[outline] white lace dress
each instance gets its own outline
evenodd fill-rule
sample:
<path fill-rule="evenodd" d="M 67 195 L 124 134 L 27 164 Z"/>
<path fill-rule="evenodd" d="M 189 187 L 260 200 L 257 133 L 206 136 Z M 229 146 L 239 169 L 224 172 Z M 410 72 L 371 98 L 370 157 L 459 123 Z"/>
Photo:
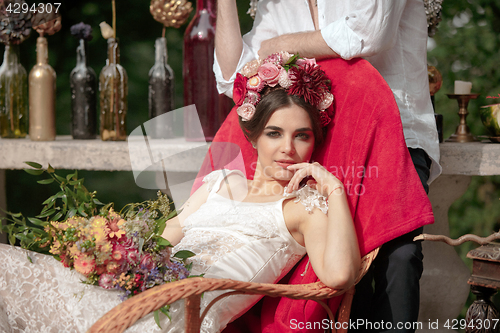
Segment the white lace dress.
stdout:
<path fill-rule="evenodd" d="M 235 202 L 216 193 L 224 176 L 220 169 L 205 177 L 210 192 L 207 201 L 200 209 L 185 220 L 184 232 L 185 236 L 173 251 L 187 249 L 197 254 L 191 258 L 193 265 L 193 274 L 202 274 L 210 278 L 230 278 L 235 280 L 274 283 L 287 273 L 305 253 L 305 248 L 296 242 L 285 225 L 282 208 L 284 197 L 280 201 L 265 203 Z M 26 251 L 16 247 L 0 244 L 0 332 L 84 332 L 105 313 L 120 303 L 119 292 L 81 283 L 83 276 L 65 267 L 52 257 Z M 231 321 L 243 313 L 259 300 L 259 296 L 238 295 L 225 298 L 212 307 L 202 324 L 202 332 L 219 332 Z M 183 301 L 178 301 L 171 306 L 172 323 L 161 314 L 161 330 L 156 324 L 151 314 L 142 319 L 125 332 L 183 332 Z M 297 196 L 303 203 L 307 202 L 307 208 L 324 205 L 324 200 L 312 191 L 299 191 Z M 202 308 L 224 291 L 206 293 L 202 299 Z"/>

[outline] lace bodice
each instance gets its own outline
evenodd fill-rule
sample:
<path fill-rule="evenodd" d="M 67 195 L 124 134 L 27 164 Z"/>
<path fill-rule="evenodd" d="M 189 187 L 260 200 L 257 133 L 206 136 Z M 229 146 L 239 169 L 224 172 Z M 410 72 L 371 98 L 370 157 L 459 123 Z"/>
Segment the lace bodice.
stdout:
<path fill-rule="evenodd" d="M 224 176 L 236 171 L 219 171 L 211 172 L 205 179 L 209 193 L 207 200 L 199 209 L 185 220 L 183 228 L 184 238 L 174 247 L 173 252 L 184 249 L 192 251 L 197 255 L 189 259 L 193 262 L 193 274 L 200 274 L 212 278 L 229 278 L 242 281 L 274 283 L 286 274 L 305 253 L 305 248 L 296 242 L 286 227 L 282 209 L 284 197 L 277 201 L 268 203 L 236 202 L 228 199 L 217 193 Z M 81 283 L 83 276 L 66 268 L 54 258 L 30 252 L 6 245 L 0 245 L 0 332 L 84 332 L 100 317 L 120 302 L 118 291 L 112 291 Z M 202 332 L 219 332 L 234 318 L 240 315 L 258 301 L 259 296 L 238 295 L 228 297 L 217 303 L 209 312 L 202 324 Z M 183 328 L 183 300 L 171 305 L 171 323 L 163 315 L 160 331 L 150 314 L 128 329 L 127 332 L 181 332 Z M 202 299 L 202 308 L 224 291 L 207 292 Z M 303 200 L 308 202 L 309 207 L 318 200 Z M 33 264 L 27 259 L 28 255 L 33 259 Z"/>

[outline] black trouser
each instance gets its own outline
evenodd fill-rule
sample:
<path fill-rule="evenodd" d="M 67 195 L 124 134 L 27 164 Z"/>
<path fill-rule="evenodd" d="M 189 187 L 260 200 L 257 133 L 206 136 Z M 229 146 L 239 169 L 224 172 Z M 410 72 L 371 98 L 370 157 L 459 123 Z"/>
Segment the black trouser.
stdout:
<path fill-rule="evenodd" d="M 420 297 L 419 280 L 423 270 L 423 259 L 421 242 L 413 242 L 414 237 L 422 233 L 422 227 L 384 244 L 365 277 L 357 284 L 351 312 L 351 320 L 361 324 L 364 319 L 363 324 L 357 326 L 359 332 L 415 332 L 419 309 Z M 429 177 L 431 160 L 422 149 L 409 148 L 411 158 L 427 194 L 429 189 L 427 183 Z"/>

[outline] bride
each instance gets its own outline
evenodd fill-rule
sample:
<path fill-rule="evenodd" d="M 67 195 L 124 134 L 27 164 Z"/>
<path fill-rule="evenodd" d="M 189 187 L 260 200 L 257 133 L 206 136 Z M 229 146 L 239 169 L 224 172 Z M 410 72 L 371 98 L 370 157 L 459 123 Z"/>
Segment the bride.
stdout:
<path fill-rule="evenodd" d="M 322 140 L 326 114 L 324 100 L 329 94 L 323 88 L 329 84 L 324 73 L 312 76 L 320 100 L 312 99 L 310 90 L 295 89 L 282 81 L 272 87 L 266 79 L 255 83 L 258 89 L 252 90 L 252 75 L 246 72 L 247 77 L 239 75 L 235 87 L 236 102 L 242 130 L 255 149 L 258 159 L 253 180 L 248 180 L 242 172 L 237 170 L 216 170 L 203 179 L 204 183 L 186 202 L 178 216 L 168 221 L 163 236 L 175 246 L 173 251 L 188 250 L 194 252 L 192 274 L 213 278 L 228 278 L 244 281 L 274 283 L 286 274 L 307 251 L 311 267 L 322 282 L 333 288 L 345 288 L 353 284 L 360 264 L 360 257 L 357 240 L 343 185 L 338 179 L 319 164 L 309 162 L 314 149 Z M 76 272 L 68 269 L 52 257 L 29 252 L 32 263 L 28 260 L 26 251 L 12 246 L 0 245 L 0 332 L 84 332 L 104 314 L 119 303 L 118 292 L 80 283 L 83 277 Z M 259 296 L 239 296 L 227 297 L 212 307 L 202 324 L 201 332 L 218 332 L 258 301 Z M 137 322 L 126 332 L 181 332 L 183 328 L 183 305 L 180 300 L 172 305 L 170 311 L 173 320 L 162 318 L 160 330 L 150 315 Z M 290 73 L 311 69 L 319 70 L 317 65 L 299 61 Z M 206 293 L 202 300 L 202 308 L 206 305 L 222 291 Z M 304 76 L 290 74 L 291 82 L 302 80 Z M 244 84 L 246 88 L 236 93 Z"/>

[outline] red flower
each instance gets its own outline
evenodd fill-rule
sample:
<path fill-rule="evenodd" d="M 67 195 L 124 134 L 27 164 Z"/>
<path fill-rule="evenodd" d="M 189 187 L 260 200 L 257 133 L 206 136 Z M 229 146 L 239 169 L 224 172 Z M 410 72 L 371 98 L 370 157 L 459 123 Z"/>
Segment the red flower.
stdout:
<path fill-rule="evenodd" d="M 245 99 L 247 91 L 247 84 L 248 78 L 238 73 L 234 82 L 233 91 L 233 100 L 237 106 L 241 106 L 243 103 Z"/>
<path fill-rule="evenodd" d="M 289 75 L 292 81 L 292 85 L 288 90 L 288 94 L 293 95 L 297 95 L 303 97 L 305 101 L 312 105 L 317 106 L 322 99 L 324 93 L 329 91 L 330 81 L 323 71 L 321 70 L 319 66 L 315 66 L 310 64 L 306 64 L 301 67 L 292 67 L 289 71 Z"/>
<path fill-rule="evenodd" d="M 68 256 L 64 253 L 60 255 L 61 262 L 63 263 L 64 267 L 70 267 L 72 263 L 70 257 Z"/>
<path fill-rule="evenodd" d="M 331 121 L 331 119 L 328 115 L 326 111 L 320 111 L 320 122 L 322 127 L 324 127 L 328 125 Z"/>

